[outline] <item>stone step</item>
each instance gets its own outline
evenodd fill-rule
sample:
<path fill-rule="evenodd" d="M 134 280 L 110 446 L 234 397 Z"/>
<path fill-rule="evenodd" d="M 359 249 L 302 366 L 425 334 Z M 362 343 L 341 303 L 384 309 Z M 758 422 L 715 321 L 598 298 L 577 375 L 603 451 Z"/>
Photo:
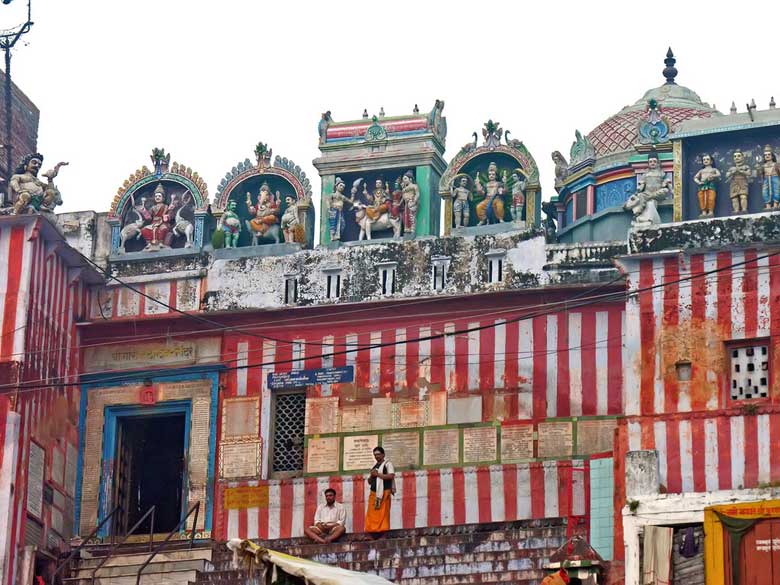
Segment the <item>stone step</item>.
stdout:
<path fill-rule="evenodd" d="M 199 571 L 207 571 L 212 569 L 210 562 L 204 559 L 190 559 L 156 562 L 156 559 L 145 568 L 143 574 L 162 574 L 170 572 L 176 572 L 192 570 Z M 113 565 L 101 567 L 97 573 L 97 578 L 103 578 L 129 576 L 135 576 L 143 563 L 143 560 L 136 564 Z M 94 568 L 78 568 L 74 578 L 91 579 Z"/>
<path fill-rule="evenodd" d="M 200 548 L 177 550 L 164 550 L 156 555 L 151 563 L 156 563 L 166 561 L 173 561 L 199 559 L 211 561 L 214 549 L 210 548 Z M 103 566 L 104 567 L 123 565 L 136 565 L 141 564 L 152 554 L 147 550 L 143 552 L 127 553 L 120 548 L 119 554 L 115 553 Z M 90 569 L 96 567 L 104 560 L 105 556 L 97 556 L 99 557 L 84 558 L 79 561 L 79 569 Z"/>
<path fill-rule="evenodd" d="M 196 582 L 200 572 L 193 569 L 180 570 L 163 572 L 144 572 L 141 577 L 140 585 L 186 585 L 190 582 Z M 99 577 L 95 579 L 95 585 L 136 585 L 136 574 L 130 575 Z M 63 583 L 67 585 L 91 585 L 91 578 L 76 578 L 63 579 Z"/>

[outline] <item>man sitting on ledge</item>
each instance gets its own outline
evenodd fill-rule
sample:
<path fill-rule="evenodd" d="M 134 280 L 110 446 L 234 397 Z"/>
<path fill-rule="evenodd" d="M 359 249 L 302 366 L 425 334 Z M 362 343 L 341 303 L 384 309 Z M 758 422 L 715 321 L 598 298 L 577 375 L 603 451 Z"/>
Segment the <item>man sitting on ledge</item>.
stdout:
<path fill-rule="evenodd" d="M 336 490 L 329 488 L 324 491 L 326 503 L 318 506 L 314 518 L 314 525 L 307 527 L 304 531 L 307 537 L 319 543 L 324 544 L 333 542 L 342 536 L 346 531 L 345 523 L 346 521 L 346 510 L 342 504 L 336 502 Z"/>

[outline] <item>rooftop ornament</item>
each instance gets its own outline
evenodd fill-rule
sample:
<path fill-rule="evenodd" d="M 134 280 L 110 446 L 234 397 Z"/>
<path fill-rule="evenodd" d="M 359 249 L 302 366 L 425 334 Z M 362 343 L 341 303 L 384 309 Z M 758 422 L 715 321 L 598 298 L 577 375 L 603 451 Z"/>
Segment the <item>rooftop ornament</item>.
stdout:
<path fill-rule="evenodd" d="M 678 71 L 675 66 L 676 60 L 672 51 L 671 47 L 669 47 L 664 62 L 666 66 L 663 71 L 663 74 L 666 79 L 666 85 L 676 85 L 675 79 L 678 73 Z"/>
<path fill-rule="evenodd" d="M 666 119 L 661 116 L 661 109 L 656 99 L 652 97 L 648 102 L 646 110 L 647 116 L 639 125 L 639 140 L 640 144 L 648 144 L 657 145 L 668 141 L 670 125 Z"/>

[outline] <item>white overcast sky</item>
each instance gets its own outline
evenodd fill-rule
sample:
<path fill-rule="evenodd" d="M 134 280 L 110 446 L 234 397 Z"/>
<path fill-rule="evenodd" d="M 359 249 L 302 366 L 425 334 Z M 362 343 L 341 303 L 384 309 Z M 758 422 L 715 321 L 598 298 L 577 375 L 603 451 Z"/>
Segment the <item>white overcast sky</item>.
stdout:
<path fill-rule="evenodd" d="M 318 156 L 317 124 L 323 111 L 331 109 L 334 120 L 358 119 L 365 107 L 371 115 L 383 107 L 388 116 L 410 112 L 416 102 L 426 112 L 437 98 L 444 99 L 448 125 L 447 160 L 491 117 L 525 143 L 540 165 L 544 199 L 554 194 L 551 150 L 560 150 L 567 156 L 576 129 L 587 131 L 664 80 L 661 74 L 666 47 L 671 45 L 678 60 L 678 82 L 697 91 L 704 100 L 727 112 L 733 98 L 741 111 L 752 97 L 763 110 L 773 94 L 780 100 L 780 57 L 776 40 L 780 34 L 780 2 L 520 2 L 332 1 L 328 2 L 201 0 L 32 0 L 34 26 L 14 52 L 11 76 L 40 109 L 39 150 L 46 156 L 45 169 L 62 159 L 70 162 L 57 179 L 67 212 L 84 209 L 107 210 L 118 187 L 133 171 L 148 162 L 152 147 L 163 146 L 175 160 L 194 168 L 206 181 L 212 198 L 222 177 L 237 161 L 250 157 L 257 141 L 268 142 L 275 153 L 295 160 L 311 177 L 316 195 L 320 184 L 311 160 Z M 26 0 L 14 0 L 10 6 L 0 6 L 0 28 L 9 28 Z"/>

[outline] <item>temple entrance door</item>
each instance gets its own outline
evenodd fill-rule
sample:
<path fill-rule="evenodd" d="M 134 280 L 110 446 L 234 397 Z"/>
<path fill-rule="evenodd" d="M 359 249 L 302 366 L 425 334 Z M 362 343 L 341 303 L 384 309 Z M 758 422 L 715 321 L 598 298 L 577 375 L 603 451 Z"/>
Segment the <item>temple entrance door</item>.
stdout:
<path fill-rule="evenodd" d="M 186 420 L 185 413 L 130 416 L 117 418 L 116 445 L 113 490 L 114 500 L 120 507 L 116 526 L 116 534 L 123 535 L 138 521 L 151 506 L 156 505 L 154 527 L 154 533 L 166 533 L 172 530 L 180 520 L 186 497 L 185 493 L 186 485 L 185 432 Z M 151 528 L 151 519 L 147 518 L 136 530 L 135 534 L 148 533 Z"/>

